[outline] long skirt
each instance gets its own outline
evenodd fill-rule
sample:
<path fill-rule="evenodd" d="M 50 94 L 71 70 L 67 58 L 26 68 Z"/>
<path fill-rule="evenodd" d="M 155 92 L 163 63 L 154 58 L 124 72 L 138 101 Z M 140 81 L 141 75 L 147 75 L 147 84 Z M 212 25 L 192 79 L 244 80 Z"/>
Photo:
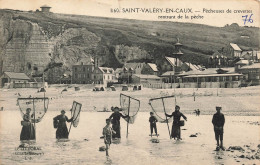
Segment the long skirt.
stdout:
<path fill-rule="evenodd" d="M 114 133 L 112 134 L 112 138 L 121 138 L 120 128 L 120 124 L 114 124 L 113 123 L 112 128 L 116 133 Z"/>
<path fill-rule="evenodd" d="M 30 124 L 26 126 L 23 126 L 21 132 L 20 136 L 20 140 L 35 140 L 35 129 L 33 125 L 34 124 Z"/>
<path fill-rule="evenodd" d="M 173 124 L 172 127 L 171 137 L 174 138 L 181 138 L 181 133 L 180 126 L 178 125 Z"/>
<path fill-rule="evenodd" d="M 58 127 L 56 131 L 56 139 L 59 139 L 66 138 L 67 140 L 68 136 L 68 131 L 67 126 L 61 126 L 63 127 Z"/>

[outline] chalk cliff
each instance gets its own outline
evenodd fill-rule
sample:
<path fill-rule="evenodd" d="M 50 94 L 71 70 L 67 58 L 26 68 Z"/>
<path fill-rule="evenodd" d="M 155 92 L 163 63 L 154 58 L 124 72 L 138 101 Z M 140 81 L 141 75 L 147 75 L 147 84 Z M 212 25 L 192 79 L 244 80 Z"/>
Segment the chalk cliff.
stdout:
<path fill-rule="evenodd" d="M 100 65 L 116 68 L 122 66 L 124 62 L 147 61 L 160 64 L 164 56 L 171 56 L 174 51 L 174 46 L 177 36 L 183 45 L 182 51 L 184 54 L 180 59 L 186 62 L 191 62 L 197 64 L 205 64 L 209 55 L 212 55 L 215 51 L 220 50 L 231 42 L 236 43 L 245 48 L 259 49 L 259 28 L 249 27 L 240 27 L 232 28 L 232 26 L 222 27 L 214 27 L 203 25 L 185 23 L 167 22 L 158 22 L 119 19 L 94 17 L 86 16 L 48 13 L 6 10 L 0 9 L 0 74 L 5 71 L 24 72 L 30 75 L 40 75 L 49 63 L 62 63 L 61 72 L 70 71 L 73 64 L 82 63 L 89 64 L 96 55 L 99 59 Z M 251 39 L 241 38 L 242 35 Z"/>

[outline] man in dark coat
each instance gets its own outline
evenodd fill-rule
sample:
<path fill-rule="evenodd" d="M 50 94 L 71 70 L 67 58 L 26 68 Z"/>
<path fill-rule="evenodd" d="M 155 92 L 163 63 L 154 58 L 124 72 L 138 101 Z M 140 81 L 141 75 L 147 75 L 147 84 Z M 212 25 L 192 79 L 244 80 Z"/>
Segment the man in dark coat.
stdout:
<path fill-rule="evenodd" d="M 216 149 L 217 151 L 221 148 L 223 150 L 224 150 L 223 143 L 223 128 L 225 123 L 225 119 L 224 114 L 223 115 L 220 111 L 222 108 L 218 106 L 216 108 L 217 114 L 216 112 L 213 116 L 212 123 L 214 127 L 215 136 L 216 142 L 217 140 L 217 145 Z M 219 139 L 220 141 L 220 146 L 219 143 Z"/>

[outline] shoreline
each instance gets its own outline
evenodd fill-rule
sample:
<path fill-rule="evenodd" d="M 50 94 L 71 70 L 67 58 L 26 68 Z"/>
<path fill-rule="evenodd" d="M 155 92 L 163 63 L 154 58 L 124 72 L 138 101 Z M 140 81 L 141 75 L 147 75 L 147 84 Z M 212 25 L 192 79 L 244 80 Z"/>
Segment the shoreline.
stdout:
<path fill-rule="evenodd" d="M 194 114 L 194 109 L 200 109 L 202 115 L 211 115 L 215 113 L 215 106 L 222 106 L 223 113 L 228 116 L 260 116 L 260 86 L 256 86 L 239 88 L 200 88 L 196 89 L 190 88 L 162 89 L 156 89 L 144 88 L 139 91 L 121 91 L 121 87 L 116 87 L 117 91 L 93 91 L 85 85 L 74 85 L 80 87 L 80 91 L 75 91 L 73 87 L 68 88 L 68 85 L 63 84 L 59 85 L 51 85 L 46 90 L 45 96 L 49 98 L 48 111 L 59 111 L 62 109 L 68 110 L 71 108 L 73 100 L 82 103 L 82 112 L 94 112 L 101 111 L 105 108 L 109 109 L 113 106 L 120 106 L 120 100 L 119 98 L 121 93 L 125 94 L 140 100 L 141 103 L 140 108 L 140 112 L 150 112 L 151 108 L 148 104 L 150 98 L 176 95 L 177 104 L 181 107 L 181 111 L 185 114 Z M 0 107 L 3 107 L 3 111 L 15 111 L 19 110 L 19 106 L 17 104 L 17 98 L 22 97 L 43 97 L 44 93 L 39 93 L 37 88 L 18 88 L 16 89 L 0 89 L 1 94 L 0 99 Z M 66 87 L 67 91 L 62 93 L 62 90 Z M 195 98 L 193 94 L 193 93 L 195 93 Z"/>

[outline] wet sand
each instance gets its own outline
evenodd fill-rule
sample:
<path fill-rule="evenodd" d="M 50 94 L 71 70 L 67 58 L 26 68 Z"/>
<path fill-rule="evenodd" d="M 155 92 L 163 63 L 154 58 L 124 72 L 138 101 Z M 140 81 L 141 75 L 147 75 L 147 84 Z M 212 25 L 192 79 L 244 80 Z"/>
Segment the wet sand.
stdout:
<path fill-rule="evenodd" d="M 47 90 L 46 96 L 50 97 L 50 102 L 48 111 L 40 123 L 36 125 L 37 139 L 35 146 L 39 147 L 42 155 L 25 156 L 17 155 L 17 148 L 20 144 L 19 137 L 21 129 L 20 121 L 22 120 L 17 103 L 18 92 L 24 97 L 43 97 L 43 93 L 37 93 L 37 89 L 1 89 L 1 95 L 0 104 L 4 107 L 4 111 L 0 112 L 1 121 L 0 138 L 1 150 L 0 152 L 1 164 L 33 164 L 37 163 L 46 164 L 153 164 L 230 164 L 259 164 L 260 143 L 259 114 L 259 87 L 255 87 L 236 89 L 198 89 L 176 89 L 177 98 L 177 102 L 181 107 L 181 111 L 189 118 L 182 130 L 182 141 L 169 140 L 167 125 L 160 123 L 157 124 L 159 135 L 159 143 L 152 143 L 149 134 L 149 112 L 151 109 L 147 103 L 150 98 L 174 94 L 174 90 L 161 90 L 145 89 L 137 92 L 131 91 L 122 93 L 141 99 L 141 108 L 135 123 L 129 126 L 129 136 L 126 140 L 126 123 L 123 119 L 121 122 L 122 138 L 120 144 L 111 144 L 109 160 L 105 157 L 105 152 L 99 152 L 99 147 L 104 146 L 103 139 L 99 138 L 105 125 L 105 119 L 111 114 L 108 112 L 101 113 L 96 111 L 107 107 L 119 105 L 119 96 L 122 91 L 91 92 L 93 90 L 82 87 L 80 91 L 74 91 L 74 88 L 68 88 L 68 91 L 61 94 L 63 87 L 52 87 Z M 82 103 L 82 112 L 78 128 L 72 128 L 69 142 L 57 142 L 55 138 L 55 131 L 52 120 L 58 114 L 61 109 L 65 109 L 69 118 L 68 110 L 71 108 L 73 100 Z M 215 152 L 216 143 L 214 137 L 213 127 L 211 123 L 212 115 L 215 111 L 215 106 L 219 104 L 223 107 L 223 112 L 226 116 L 226 123 L 224 129 L 224 145 L 227 150 Z M 202 116 L 197 117 L 193 112 L 195 108 L 200 108 Z M 195 102 L 192 94 L 194 90 L 197 95 Z M 189 137 L 195 133 L 198 137 Z"/>

